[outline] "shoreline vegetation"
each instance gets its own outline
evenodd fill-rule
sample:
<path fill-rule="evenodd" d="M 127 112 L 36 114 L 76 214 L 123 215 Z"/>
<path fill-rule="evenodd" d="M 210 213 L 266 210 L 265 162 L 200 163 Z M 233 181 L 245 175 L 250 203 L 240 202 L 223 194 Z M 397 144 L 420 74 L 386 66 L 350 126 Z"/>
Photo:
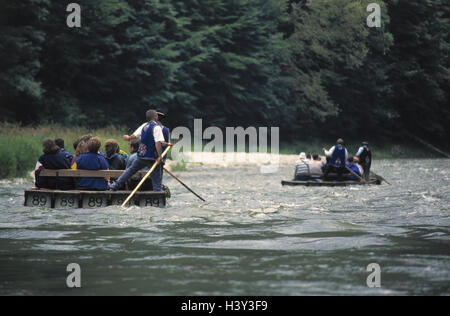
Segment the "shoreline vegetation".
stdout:
<path fill-rule="evenodd" d="M 122 135 L 131 133 L 123 128 L 112 126 L 94 130 L 81 127 L 66 127 L 56 124 L 46 125 L 34 127 L 22 127 L 16 124 L 0 123 L 0 146 L 1 150 L 0 161 L 0 179 L 11 179 L 29 176 L 30 171 L 34 169 L 37 160 L 42 153 L 42 140 L 47 137 L 51 138 L 55 138 L 59 137 L 65 139 L 65 149 L 72 153 L 74 152 L 72 143 L 78 138 L 88 133 L 99 137 L 102 141 L 102 151 L 104 141 L 111 138 L 115 139 L 119 142 L 120 148 L 129 153 L 128 143 L 122 139 Z M 413 159 L 442 158 L 422 145 L 412 142 L 381 142 L 372 141 L 371 146 L 374 153 L 374 159 Z M 299 152 L 316 153 L 322 154 L 321 147 L 329 148 L 335 144 L 329 140 L 311 139 L 280 144 L 280 155 L 298 155 Z M 171 167 L 173 171 L 188 171 L 190 163 L 176 162 Z M 355 152 L 359 146 L 359 141 L 347 141 L 346 145 L 350 153 Z"/>

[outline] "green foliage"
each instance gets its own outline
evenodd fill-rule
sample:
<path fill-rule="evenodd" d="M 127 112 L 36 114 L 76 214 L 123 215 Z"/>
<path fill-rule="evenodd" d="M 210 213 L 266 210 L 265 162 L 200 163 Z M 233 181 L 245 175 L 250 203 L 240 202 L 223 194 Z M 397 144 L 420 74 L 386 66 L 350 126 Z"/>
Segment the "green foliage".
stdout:
<path fill-rule="evenodd" d="M 78 1 L 82 9 L 82 28 L 66 27 L 67 2 L 44 0 L 0 1 L 0 119 L 27 125 L 59 123 L 65 126 L 83 126 L 91 128 L 114 125 L 134 128 L 144 120 L 144 113 L 150 106 L 168 113 L 167 126 L 191 126 L 194 118 L 203 118 L 205 125 L 228 126 L 280 126 L 283 139 L 295 139 L 306 134 L 320 137 L 339 136 L 377 137 L 396 136 L 405 129 L 433 142 L 445 144 L 449 133 L 449 19 L 449 7 L 444 0 L 423 1 L 411 0 L 375 1 L 382 6 L 382 28 L 370 29 L 366 26 L 367 5 L 374 0 L 149 0 L 142 1 L 120 0 Z"/>
<path fill-rule="evenodd" d="M 394 95 L 392 101 L 396 110 L 400 115 L 400 121 L 401 127 L 411 132 L 436 141 L 448 142 L 450 114 L 449 101 L 450 73 L 449 69 L 450 53 L 449 37 L 450 23 L 450 9 L 448 1 L 442 0 L 425 1 L 417 0 L 396 0 L 389 3 L 389 10 L 398 19 L 392 19 L 390 30 L 395 36 L 395 44 L 391 58 L 392 68 L 390 75 L 393 85 Z"/>
<path fill-rule="evenodd" d="M 293 5 L 288 20 L 294 30 L 289 38 L 291 43 L 293 55 L 292 62 L 295 72 L 296 86 L 293 94 L 299 128 L 305 127 L 309 129 L 324 122 L 335 133 L 347 133 L 351 131 L 358 131 L 359 126 L 366 129 L 370 127 L 360 122 L 370 117 L 372 121 L 380 115 L 375 115 L 383 103 L 379 104 L 379 99 L 387 99 L 389 87 L 381 60 L 392 44 L 392 36 L 385 31 L 385 27 L 389 22 L 383 2 L 378 1 L 383 7 L 384 18 L 383 27 L 379 30 L 370 30 L 365 23 L 367 16 L 366 7 L 372 1 L 361 1 L 347 0 L 337 1 L 317 0 Z"/>

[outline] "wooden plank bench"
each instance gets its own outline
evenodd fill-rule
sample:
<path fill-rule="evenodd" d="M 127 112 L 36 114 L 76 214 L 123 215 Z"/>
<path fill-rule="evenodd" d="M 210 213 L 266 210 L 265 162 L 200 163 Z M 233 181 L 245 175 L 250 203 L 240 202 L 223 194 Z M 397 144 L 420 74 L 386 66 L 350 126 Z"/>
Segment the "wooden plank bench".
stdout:
<path fill-rule="evenodd" d="M 82 177 L 99 178 L 104 178 L 117 179 L 123 174 L 125 170 L 80 170 L 64 169 L 56 170 L 44 169 L 40 172 L 40 176 L 45 177 L 67 177 L 78 178 Z M 145 176 L 147 172 L 145 171 L 139 171 L 133 175 L 132 179 L 139 180 Z"/>

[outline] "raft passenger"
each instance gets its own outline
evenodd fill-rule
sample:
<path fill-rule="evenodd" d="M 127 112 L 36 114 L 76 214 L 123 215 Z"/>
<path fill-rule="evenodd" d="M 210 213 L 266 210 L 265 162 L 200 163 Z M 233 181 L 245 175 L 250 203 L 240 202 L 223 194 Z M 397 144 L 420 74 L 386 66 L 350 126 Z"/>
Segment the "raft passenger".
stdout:
<path fill-rule="evenodd" d="M 359 176 L 361 176 L 361 173 L 358 166 L 357 165 L 354 160 L 354 157 L 349 157 L 348 159 L 348 163 L 347 161 L 346 166 L 356 174 Z M 354 181 L 359 181 L 359 178 L 354 175 L 351 173 L 350 172 L 349 180 Z"/>
<path fill-rule="evenodd" d="M 296 162 L 294 174 L 294 181 L 306 181 L 310 179 L 310 169 L 309 164 L 307 160 L 306 154 L 303 152 L 299 154 L 299 160 Z"/>
<path fill-rule="evenodd" d="M 319 155 L 315 153 L 315 154 L 312 155 L 312 160 L 308 161 L 309 169 L 311 178 L 316 179 L 320 179 L 323 175 L 323 169 L 324 163 L 319 160 Z"/>
<path fill-rule="evenodd" d="M 60 148 L 60 150 L 65 156 L 69 163 L 71 163 L 72 159 L 73 159 L 73 155 L 65 149 L 65 143 L 63 139 L 62 138 L 58 138 L 54 140 L 55 144 Z"/>
<path fill-rule="evenodd" d="M 110 170 L 125 170 L 126 168 L 126 162 L 124 157 L 120 153 L 120 148 L 118 142 L 114 139 L 110 139 L 106 141 L 105 140 L 105 144 L 106 160 L 107 160 L 109 164 Z"/>
<path fill-rule="evenodd" d="M 101 142 L 99 138 L 94 137 L 89 140 L 87 144 L 88 148 L 88 152 L 82 154 L 78 157 L 76 161 L 72 167 L 72 169 L 85 170 L 109 170 L 109 165 L 107 161 L 103 155 L 99 154 L 99 150 L 101 146 Z M 86 177 L 82 177 L 77 179 L 77 189 L 90 190 L 107 190 L 107 179 Z"/>
<path fill-rule="evenodd" d="M 81 154 L 89 152 L 88 151 L 88 142 L 92 137 L 92 135 L 88 134 L 83 136 L 78 140 L 74 155 L 74 157 L 72 160 L 71 164 L 72 166 Z M 74 145 L 75 147 L 75 142 Z"/>
<path fill-rule="evenodd" d="M 66 159 L 65 154 L 61 152 L 59 147 L 55 143 L 52 139 L 47 138 L 42 141 L 43 151 L 44 154 L 40 156 L 36 164 L 35 171 L 35 183 L 36 187 L 41 188 L 51 189 L 66 190 L 70 190 L 74 187 L 73 183 L 73 179 L 69 178 L 61 177 L 41 177 L 40 174 L 43 169 L 59 170 L 60 169 L 70 169 L 70 162 Z"/>

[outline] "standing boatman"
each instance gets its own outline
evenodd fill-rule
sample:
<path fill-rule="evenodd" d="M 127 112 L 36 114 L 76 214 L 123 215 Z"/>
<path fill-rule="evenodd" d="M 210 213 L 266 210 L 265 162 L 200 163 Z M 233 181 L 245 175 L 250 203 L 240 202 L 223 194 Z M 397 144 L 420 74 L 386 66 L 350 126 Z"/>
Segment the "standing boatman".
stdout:
<path fill-rule="evenodd" d="M 122 187 L 124 183 L 138 171 L 145 167 L 151 168 L 155 163 L 158 164 L 154 171 L 150 176 L 153 184 L 153 191 L 158 192 L 163 191 L 162 184 L 162 165 L 159 163 L 162 159 L 162 146 L 171 146 L 171 144 L 166 142 L 163 135 L 162 127 L 157 123 L 158 119 L 158 113 L 154 110 L 149 110 L 146 114 L 147 123 L 143 125 L 141 131 L 140 130 L 141 143 L 138 150 L 138 157 L 128 169 L 123 173 L 121 177 L 110 186 L 110 190 L 115 191 Z M 129 140 L 139 137 L 134 134 L 130 136 L 126 135 L 125 134 L 124 139 Z"/>
<path fill-rule="evenodd" d="M 324 178 L 326 179 L 331 171 L 335 171 L 337 173 L 338 181 L 342 181 L 342 175 L 344 172 L 346 164 L 348 157 L 348 152 L 344 145 L 344 140 L 340 138 L 337 141 L 337 145 L 332 147 L 330 150 L 322 149 L 327 157 L 328 162 L 325 167 L 324 174 Z"/>
<path fill-rule="evenodd" d="M 372 153 L 369 147 L 369 143 L 365 141 L 364 141 L 355 156 L 359 157 L 359 163 L 363 169 L 363 178 L 367 181 L 371 180 L 370 179 L 370 171 L 372 160 Z"/>
<path fill-rule="evenodd" d="M 156 122 L 161 126 L 164 139 L 164 140 L 166 144 L 170 144 L 170 129 L 162 124 L 161 121 L 161 119 L 165 118 L 165 114 L 161 112 L 157 112 L 159 120 Z M 166 155 L 162 160 L 162 167 L 164 167 L 167 157 Z M 162 146 L 162 150 L 163 152 L 166 150 L 167 146 L 163 144 Z M 163 171 L 161 167 L 161 174 L 162 172 L 161 179 L 163 175 Z M 164 186 L 163 184 L 163 188 L 167 188 Z"/>

